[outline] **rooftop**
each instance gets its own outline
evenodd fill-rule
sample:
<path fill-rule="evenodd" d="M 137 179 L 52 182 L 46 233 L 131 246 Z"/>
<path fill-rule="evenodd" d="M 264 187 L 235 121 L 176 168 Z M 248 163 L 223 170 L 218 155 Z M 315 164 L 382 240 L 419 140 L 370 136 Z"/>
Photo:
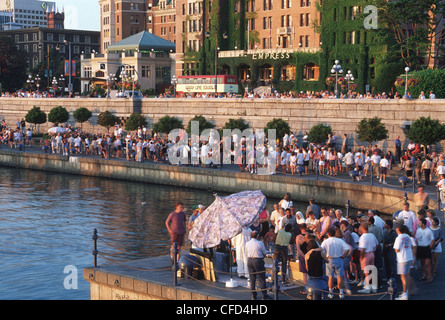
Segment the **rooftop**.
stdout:
<path fill-rule="evenodd" d="M 133 50 L 136 51 L 164 51 L 166 52 L 175 51 L 175 44 L 169 41 L 155 35 L 146 31 L 141 32 L 136 34 L 108 46 L 108 52 L 125 51 Z"/>

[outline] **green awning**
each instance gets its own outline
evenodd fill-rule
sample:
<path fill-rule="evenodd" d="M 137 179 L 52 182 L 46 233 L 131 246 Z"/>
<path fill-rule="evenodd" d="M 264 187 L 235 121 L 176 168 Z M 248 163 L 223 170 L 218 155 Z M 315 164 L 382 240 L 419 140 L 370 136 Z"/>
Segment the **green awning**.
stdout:
<path fill-rule="evenodd" d="M 150 33 L 146 31 L 143 31 L 134 35 L 133 35 L 113 44 L 109 45 L 107 49 L 109 53 L 110 52 L 134 51 L 161 51 L 166 52 L 175 51 L 175 44 L 169 41 Z"/>

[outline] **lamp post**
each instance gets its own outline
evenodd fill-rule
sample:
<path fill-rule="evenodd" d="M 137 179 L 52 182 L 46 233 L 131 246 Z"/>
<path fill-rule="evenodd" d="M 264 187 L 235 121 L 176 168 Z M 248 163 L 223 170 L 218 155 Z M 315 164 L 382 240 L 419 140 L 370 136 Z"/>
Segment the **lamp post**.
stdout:
<path fill-rule="evenodd" d="M 218 46 L 218 36 L 219 35 L 215 34 L 215 65 L 214 69 L 215 79 L 215 94 L 217 94 L 217 72 L 218 56 L 218 52 L 220 49 Z M 210 32 L 206 32 L 205 35 L 206 39 L 210 37 Z M 224 39 L 228 39 L 228 34 L 224 32 L 223 37 Z"/>
<path fill-rule="evenodd" d="M 171 83 L 173 87 L 173 97 L 176 97 L 176 88 L 177 80 L 176 75 L 173 75 L 171 81 Z"/>
<path fill-rule="evenodd" d="M 408 97 L 407 95 L 408 91 L 408 73 L 410 70 L 409 66 L 408 68 L 407 66 L 405 69 L 406 74 L 405 89 L 405 99 L 409 98 Z"/>
<path fill-rule="evenodd" d="M 39 90 L 40 83 L 39 83 L 41 79 L 39 76 L 40 75 L 37 75 L 34 80 L 35 80 L 37 89 L 38 92 Z"/>
<path fill-rule="evenodd" d="M 350 98 L 350 93 L 349 95 L 350 87 L 350 81 L 354 81 L 354 78 L 351 71 L 349 70 L 348 69 L 347 75 L 344 77 L 347 79 L 348 83 L 348 98 Z"/>
<path fill-rule="evenodd" d="M 126 70 L 124 65 L 123 67 L 122 65 L 122 69 L 120 75 L 120 76 L 122 83 L 122 97 L 125 97 L 125 80 L 127 76 Z"/>
<path fill-rule="evenodd" d="M 332 75 L 333 74 L 335 73 L 336 80 L 335 85 L 335 97 L 338 98 L 338 75 L 343 73 L 343 71 L 340 64 L 338 60 L 335 60 L 335 64 L 333 66 L 331 70 Z"/>
<path fill-rule="evenodd" d="M 32 75 L 30 74 L 29 73 L 27 81 L 25 82 L 27 82 L 31 92 L 32 92 L 33 88 L 34 80 L 32 79 Z"/>
<path fill-rule="evenodd" d="M 65 79 L 63 75 L 60 75 L 59 80 L 58 78 L 58 82 L 59 86 L 61 83 L 61 87 L 60 85 L 59 88 L 61 92 L 61 97 L 63 97 L 63 91 L 66 91 L 61 89 L 64 88 L 65 88 Z"/>
<path fill-rule="evenodd" d="M 69 53 L 69 96 L 71 99 L 72 93 L 72 69 L 71 52 L 71 43 L 66 40 L 63 41 L 65 45 L 68 45 Z"/>

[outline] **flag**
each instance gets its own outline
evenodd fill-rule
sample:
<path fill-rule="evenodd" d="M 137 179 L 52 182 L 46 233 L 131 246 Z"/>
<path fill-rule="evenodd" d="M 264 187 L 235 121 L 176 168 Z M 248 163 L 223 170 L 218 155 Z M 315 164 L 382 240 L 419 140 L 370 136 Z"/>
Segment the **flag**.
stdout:
<path fill-rule="evenodd" d="M 72 76 L 76 76 L 76 62 L 77 61 L 73 60 L 70 62 L 72 63 L 71 72 Z M 64 72 L 65 76 L 69 76 L 69 71 L 70 73 L 69 66 L 69 60 L 65 60 L 65 70 Z"/>

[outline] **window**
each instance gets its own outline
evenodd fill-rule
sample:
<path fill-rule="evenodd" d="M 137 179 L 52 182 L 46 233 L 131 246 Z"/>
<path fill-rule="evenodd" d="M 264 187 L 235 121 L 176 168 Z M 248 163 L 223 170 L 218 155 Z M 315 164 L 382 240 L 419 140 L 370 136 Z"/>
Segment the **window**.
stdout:
<path fill-rule="evenodd" d="M 303 80 L 312 81 L 318 81 L 319 75 L 319 67 L 313 63 L 309 63 L 303 66 Z"/>
<path fill-rule="evenodd" d="M 141 76 L 146 78 L 149 77 L 150 77 L 150 67 L 149 65 L 147 66 L 142 66 L 142 72 Z"/>

